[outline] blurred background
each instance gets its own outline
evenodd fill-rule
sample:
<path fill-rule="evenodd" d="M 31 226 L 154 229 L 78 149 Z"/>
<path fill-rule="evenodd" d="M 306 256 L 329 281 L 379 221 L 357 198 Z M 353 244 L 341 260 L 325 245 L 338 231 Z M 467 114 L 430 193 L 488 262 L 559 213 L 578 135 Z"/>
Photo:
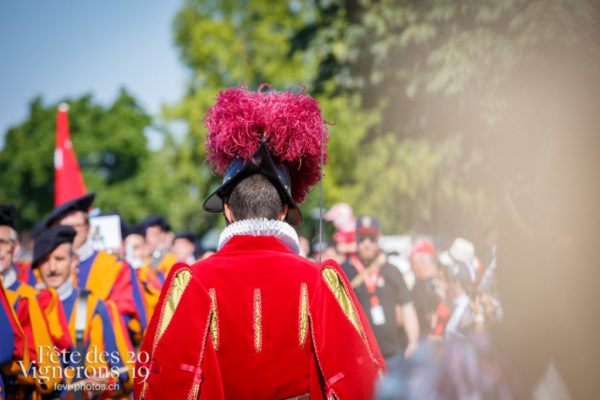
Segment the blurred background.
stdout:
<path fill-rule="evenodd" d="M 376 1 L 365 0 L 221 1 L 186 0 L 135 2 L 3 2 L 0 6 L 1 53 L 0 128 L 0 203 L 15 202 L 19 228 L 27 230 L 53 210 L 54 198 L 53 161 L 57 106 L 62 102 L 68 103 L 71 138 L 88 190 L 97 192 L 95 205 L 105 211 L 118 210 L 126 221 L 136 222 L 151 214 L 164 214 L 174 229 L 203 233 L 225 224 L 222 217 L 201 212 L 202 199 L 220 183 L 204 161 L 206 132 L 202 116 L 220 90 L 243 83 L 253 90 L 266 81 L 279 90 L 299 90 L 301 85 L 321 102 L 326 120 L 332 122 L 323 188 L 325 209 L 341 201 L 352 205 L 355 215 L 367 213 L 379 216 L 386 235 L 433 235 L 438 248 L 447 248 L 457 235 L 472 239 L 484 266 L 492 260 L 492 248 L 498 244 L 498 285 L 506 319 L 496 339 L 513 359 L 525 387 L 535 385 L 553 360 L 574 398 L 591 398 L 598 369 L 598 282 L 597 255 L 599 187 L 600 2 L 592 0 Z M 299 233 L 313 238 L 318 222 L 319 189 L 313 191 L 301 207 L 307 218 Z"/>

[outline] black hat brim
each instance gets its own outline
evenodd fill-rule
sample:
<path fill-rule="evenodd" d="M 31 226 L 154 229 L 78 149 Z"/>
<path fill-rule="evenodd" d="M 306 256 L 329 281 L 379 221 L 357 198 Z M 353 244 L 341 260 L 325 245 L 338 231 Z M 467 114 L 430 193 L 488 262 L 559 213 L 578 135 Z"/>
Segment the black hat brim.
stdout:
<path fill-rule="evenodd" d="M 219 213 L 224 211 L 224 201 L 235 185 L 245 178 L 256 173 L 260 173 L 270 181 L 278 191 L 281 197 L 283 203 L 288 204 L 288 210 L 285 221 L 292 225 L 300 225 L 303 221 L 302 215 L 298 207 L 291 194 L 291 183 L 286 165 L 277 165 L 274 161 L 269 151 L 265 141 L 263 141 L 257 150 L 250 159 L 244 160 L 237 158 L 232 161 L 225 175 L 222 185 L 206 198 L 203 204 L 203 210 L 212 213 Z"/>
<path fill-rule="evenodd" d="M 93 202 L 96 194 L 92 192 L 85 195 L 81 197 L 68 201 L 54 208 L 46 220 L 45 224 L 46 228 L 52 226 L 56 221 L 60 219 L 67 214 L 72 211 L 79 211 L 88 212 Z"/>
<path fill-rule="evenodd" d="M 14 203 L 8 204 L 0 204 L 0 225 L 8 226 L 15 229 L 15 215 L 16 213 Z"/>

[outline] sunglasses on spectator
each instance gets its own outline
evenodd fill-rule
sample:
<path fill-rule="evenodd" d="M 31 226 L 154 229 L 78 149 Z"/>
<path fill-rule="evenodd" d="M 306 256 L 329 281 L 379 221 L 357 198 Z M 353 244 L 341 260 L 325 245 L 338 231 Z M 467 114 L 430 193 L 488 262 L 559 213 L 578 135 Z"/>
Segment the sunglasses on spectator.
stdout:
<path fill-rule="evenodd" d="M 378 236 L 376 235 L 371 234 L 367 235 L 361 235 L 357 236 L 357 243 L 360 243 L 368 239 L 369 240 L 374 243 L 377 243 L 378 241 Z"/>

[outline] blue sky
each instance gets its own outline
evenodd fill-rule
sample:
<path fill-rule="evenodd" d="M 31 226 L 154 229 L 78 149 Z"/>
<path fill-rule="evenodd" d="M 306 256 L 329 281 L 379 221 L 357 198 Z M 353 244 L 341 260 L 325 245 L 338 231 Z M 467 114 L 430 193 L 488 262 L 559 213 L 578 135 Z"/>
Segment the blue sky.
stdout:
<path fill-rule="evenodd" d="M 114 100 L 120 87 L 125 86 L 149 113 L 156 115 L 162 103 L 173 104 L 183 95 L 187 73 L 185 67 L 179 62 L 177 52 L 173 44 L 171 24 L 174 16 L 181 5 L 181 0 L 120 1 L 116 0 L 88 1 L 61 0 L 45 1 L 0 1 L 0 51 L 2 55 L 0 65 L 0 149 L 5 134 L 9 127 L 26 120 L 29 102 L 38 95 L 43 96 L 44 104 L 51 104 L 68 97 L 76 97 L 90 92 L 99 103 L 106 104 Z"/>

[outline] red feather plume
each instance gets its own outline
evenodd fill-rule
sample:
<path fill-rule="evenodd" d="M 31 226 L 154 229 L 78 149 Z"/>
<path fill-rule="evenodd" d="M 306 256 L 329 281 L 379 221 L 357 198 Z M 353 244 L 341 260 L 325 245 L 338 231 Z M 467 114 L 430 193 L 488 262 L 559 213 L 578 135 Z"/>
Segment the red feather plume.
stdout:
<path fill-rule="evenodd" d="M 268 148 L 274 157 L 288 165 L 292 186 L 292 196 L 297 203 L 301 203 L 311 188 L 320 178 L 321 148 L 322 128 L 324 134 L 323 140 L 324 164 L 327 159 L 326 151 L 328 138 L 326 120 L 322 127 L 321 112 L 317 101 L 307 94 L 289 92 L 274 92 L 269 85 L 261 85 L 256 92 L 251 91 L 245 86 L 220 91 L 215 105 L 207 110 L 205 124 L 209 131 L 206 141 L 209 162 L 212 168 L 216 168 L 217 173 L 224 175 L 232 160 L 237 157 L 248 159 L 254 154 L 263 139 L 267 139 Z M 261 90 L 266 86 L 268 91 Z"/>

